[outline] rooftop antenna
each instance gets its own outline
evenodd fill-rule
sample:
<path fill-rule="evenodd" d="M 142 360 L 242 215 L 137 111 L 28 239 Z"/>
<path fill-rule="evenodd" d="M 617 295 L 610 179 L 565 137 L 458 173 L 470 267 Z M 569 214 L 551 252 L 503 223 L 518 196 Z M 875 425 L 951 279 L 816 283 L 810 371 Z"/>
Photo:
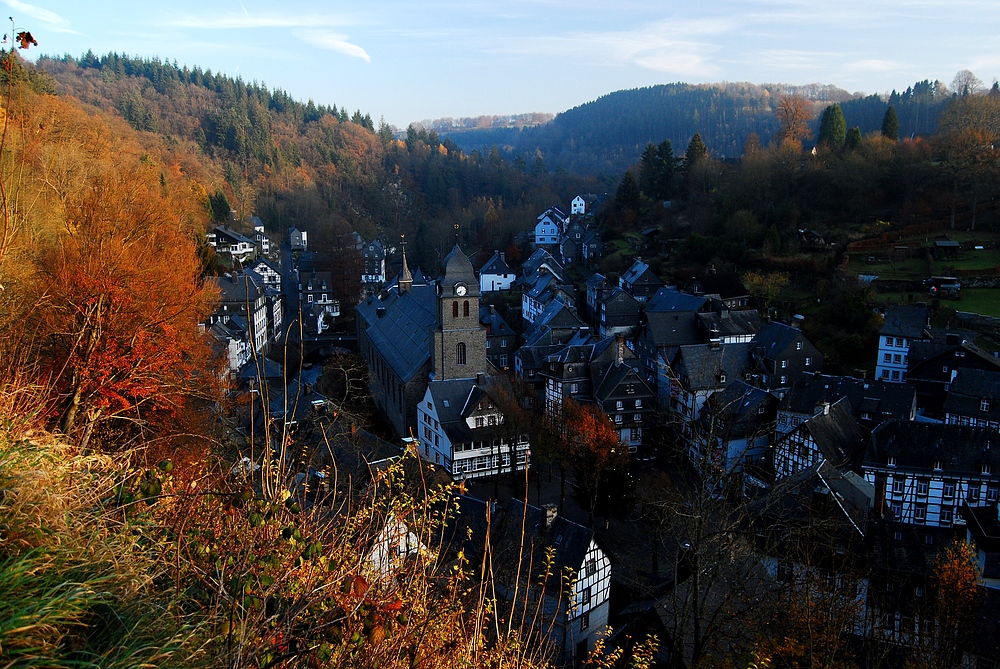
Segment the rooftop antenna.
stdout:
<path fill-rule="evenodd" d="M 455 232 L 455 241 L 457 247 L 459 244 L 459 230 L 460 226 L 457 223 L 453 225 Z"/>

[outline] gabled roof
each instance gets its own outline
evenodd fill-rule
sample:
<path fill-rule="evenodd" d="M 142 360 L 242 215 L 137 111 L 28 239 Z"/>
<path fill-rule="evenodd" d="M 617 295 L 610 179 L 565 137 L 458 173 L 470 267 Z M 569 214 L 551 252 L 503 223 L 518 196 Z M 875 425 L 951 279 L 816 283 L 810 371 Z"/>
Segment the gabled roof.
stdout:
<path fill-rule="evenodd" d="M 684 293 L 670 287 L 662 287 L 646 302 L 646 312 L 697 312 L 704 308 L 708 298 Z"/>
<path fill-rule="evenodd" d="M 281 275 L 281 270 L 277 265 L 268 259 L 262 257 L 255 260 L 247 266 L 248 269 L 256 271 L 257 266 L 263 265 L 269 269 Z"/>
<path fill-rule="evenodd" d="M 936 371 L 937 360 L 946 357 L 951 369 L 960 369 L 959 365 L 971 367 L 976 364 L 984 366 L 988 369 L 1000 371 L 1000 360 L 969 341 L 962 341 L 962 343 L 942 343 L 938 341 L 915 341 L 910 347 L 908 354 L 908 376 L 916 376 L 921 367 L 930 366 L 932 371 Z M 961 363 L 951 364 L 956 358 L 960 359 Z"/>
<path fill-rule="evenodd" d="M 511 328 L 497 311 L 488 305 L 482 305 L 480 308 L 479 321 L 486 329 L 487 336 L 493 336 L 516 335 L 515 331 Z"/>
<path fill-rule="evenodd" d="M 791 412 L 812 415 L 817 406 L 824 402 L 834 403 L 843 398 L 847 398 L 856 415 L 863 413 L 871 414 L 873 420 L 880 423 L 892 419 L 910 419 L 915 400 L 915 389 L 912 385 L 879 381 L 871 381 L 850 377 L 826 375 L 810 372 L 802 372 L 784 399 L 784 408 Z"/>
<path fill-rule="evenodd" d="M 848 468 L 855 465 L 865 450 L 868 434 L 855 420 L 851 406 L 845 397 L 830 406 L 828 412 L 818 413 L 802 423 L 792 434 L 796 431 L 808 432 L 825 459 L 838 469 Z"/>
<path fill-rule="evenodd" d="M 498 251 L 494 251 L 493 255 L 480 270 L 480 275 L 487 274 L 497 274 L 501 275 L 506 274 L 512 274 L 512 271 Z"/>
<path fill-rule="evenodd" d="M 695 312 L 646 312 L 645 335 L 650 343 L 657 348 L 680 346 L 686 346 L 703 343 L 705 339 L 697 328 Z"/>
<path fill-rule="evenodd" d="M 688 289 L 693 293 L 704 295 L 717 295 L 724 300 L 745 297 L 749 297 L 749 292 L 736 272 L 723 272 L 725 273 L 707 274 L 696 277 Z"/>
<path fill-rule="evenodd" d="M 697 318 L 706 332 L 714 333 L 710 336 L 719 336 L 724 337 L 729 336 L 754 335 L 764 326 L 764 322 L 756 310 L 739 310 L 718 312 L 697 313 Z"/>
<path fill-rule="evenodd" d="M 561 277 L 564 272 L 564 268 L 546 249 L 540 248 L 534 251 L 522 265 L 523 276 L 527 277 L 535 273 L 542 265 L 547 265 L 551 271 Z"/>
<path fill-rule="evenodd" d="M 607 281 L 605 276 L 599 273 L 594 273 L 587 281 L 585 284 L 586 287 L 595 289 L 607 285 Z"/>
<path fill-rule="evenodd" d="M 873 505 L 875 493 L 874 487 L 858 474 L 839 470 L 826 460 L 797 472 L 781 482 L 777 501 L 769 499 L 763 512 L 766 517 L 793 523 L 801 521 L 807 526 L 818 512 L 837 522 L 845 533 L 864 536 L 869 512 Z"/>
<path fill-rule="evenodd" d="M 875 428 L 865 455 L 865 463 L 874 466 L 886 466 L 888 457 L 895 457 L 897 468 L 933 470 L 934 460 L 940 460 L 945 470 L 956 473 L 962 472 L 977 476 L 981 474 L 982 464 L 990 464 L 992 472 L 1000 472 L 1000 435 L 993 429 L 944 424 L 936 424 L 894 420 Z"/>
<path fill-rule="evenodd" d="M 430 360 L 431 348 L 431 330 L 437 323 L 436 296 L 432 285 L 414 285 L 411 291 L 400 294 L 394 290 L 386 291 L 385 298 L 371 297 L 357 305 L 357 313 L 369 325 L 365 331 L 372 343 L 403 383 L 407 382 Z"/>
<path fill-rule="evenodd" d="M 720 372 L 725 374 L 728 381 L 738 379 L 748 366 L 750 343 L 739 343 L 737 344 L 725 344 L 714 347 L 708 344 L 680 346 L 675 358 L 675 370 L 687 376 L 687 388 L 695 391 L 721 388 L 720 381 Z"/>
<path fill-rule="evenodd" d="M 637 364 L 615 361 L 606 371 L 601 378 L 595 379 L 594 397 L 602 405 L 615 390 L 630 377 L 634 378 L 635 382 L 643 385 L 647 391 L 652 392 L 645 382 Z"/>
<path fill-rule="evenodd" d="M 992 371 L 972 369 L 960 369 L 951 383 L 949 391 L 944 403 L 943 412 L 957 415 L 972 416 L 986 420 L 1000 422 L 1000 371 Z M 983 412 L 984 400 L 987 410 Z"/>
<path fill-rule="evenodd" d="M 554 581 L 562 580 L 566 568 L 579 572 L 584 565 L 584 561 L 594 535 L 593 530 L 573 522 L 560 515 L 555 516 L 550 527 L 546 527 L 546 509 L 528 505 L 516 498 L 511 498 L 503 511 L 503 518 L 493 525 L 497 528 L 492 544 L 507 553 L 506 560 L 516 567 L 518 548 L 523 544 L 525 557 L 531 555 L 535 557 L 531 562 L 537 572 L 544 568 L 546 551 L 552 550 L 553 562 L 550 570 Z M 524 559 L 523 564 L 527 565 L 529 561 Z"/>
<path fill-rule="evenodd" d="M 212 231 L 216 236 L 216 240 L 220 236 L 226 237 L 233 242 L 244 243 L 253 246 L 255 241 L 234 230 L 225 226 L 216 226 Z"/>
<path fill-rule="evenodd" d="M 897 305 L 889 308 L 886 312 L 884 322 L 879 333 L 884 336 L 888 335 L 910 339 L 920 339 L 929 338 L 928 323 L 929 316 L 927 307 L 923 305 Z"/>
<path fill-rule="evenodd" d="M 804 337 L 800 330 L 784 324 L 773 321 L 763 326 L 751 340 L 755 351 L 759 350 L 764 359 L 776 359 L 793 346 L 800 337 Z"/>
<path fill-rule="evenodd" d="M 548 303 L 542 312 L 536 318 L 523 334 L 527 346 L 538 342 L 539 337 L 543 331 L 566 330 L 590 330 L 579 316 L 576 311 L 557 298 Z"/>
<path fill-rule="evenodd" d="M 637 258 L 625 273 L 621 274 L 621 280 L 626 283 L 631 284 L 642 282 L 657 284 L 662 285 L 662 280 L 653 272 L 648 264 Z"/>

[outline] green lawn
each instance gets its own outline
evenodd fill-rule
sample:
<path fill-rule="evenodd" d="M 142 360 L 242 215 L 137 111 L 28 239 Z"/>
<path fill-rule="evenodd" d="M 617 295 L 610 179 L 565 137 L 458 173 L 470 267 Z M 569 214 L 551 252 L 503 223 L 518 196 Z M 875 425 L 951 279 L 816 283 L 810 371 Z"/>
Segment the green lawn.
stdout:
<path fill-rule="evenodd" d="M 1000 289 L 982 288 L 962 288 L 960 300 L 941 300 L 941 305 L 951 307 L 958 311 L 966 311 L 1000 318 Z"/>

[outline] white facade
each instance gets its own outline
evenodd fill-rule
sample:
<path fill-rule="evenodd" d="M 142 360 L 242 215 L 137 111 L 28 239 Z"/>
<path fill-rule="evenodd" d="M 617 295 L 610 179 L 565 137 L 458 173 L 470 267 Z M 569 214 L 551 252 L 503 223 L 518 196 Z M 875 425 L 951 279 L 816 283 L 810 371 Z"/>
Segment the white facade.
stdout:
<path fill-rule="evenodd" d="M 910 340 L 904 337 L 896 337 L 885 335 L 879 335 L 879 347 L 876 374 L 878 380 L 893 382 L 905 382 Z"/>
<path fill-rule="evenodd" d="M 907 523 L 931 526 L 946 527 L 965 524 L 958 510 L 966 500 L 973 507 L 995 505 L 1000 497 L 1000 477 L 989 472 L 989 465 L 983 465 L 979 476 L 971 476 L 943 469 L 944 462 L 940 462 L 932 471 L 910 471 L 898 469 L 893 463 L 883 467 L 872 467 L 866 463 L 864 472 L 866 480 L 877 488 L 884 481 L 886 508 L 892 511 L 894 520 Z"/>
<path fill-rule="evenodd" d="M 573 589 L 572 605 L 568 616 L 565 649 L 567 654 L 576 650 L 585 642 L 587 652 L 592 651 L 597 640 L 606 633 L 608 624 L 611 568 L 610 560 L 592 538 L 584 560 L 577 573 Z M 577 652 L 577 660 L 582 659 Z"/>
<path fill-rule="evenodd" d="M 586 213 L 586 202 L 582 196 L 576 196 L 571 202 L 571 215 L 582 215 Z"/>
<path fill-rule="evenodd" d="M 513 273 L 496 274 L 494 273 L 484 272 L 480 274 L 480 292 L 503 291 L 510 290 L 515 278 Z"/>
<path fill-rule="evenodd" d="M 560 238 L 560 226 L 558 222 L 546 214 L 535 226 L 535 246 L 547 246 L 558 245 Z"/>
<path fill-rule="evenodd" d="M 442 467 L 455 478 L 475 478 L 494 475 L 511 469 L 511 450 L 506 440 L 502 438 L 489 439 L 484 437 L 476 440 L 474 429 L 499 426 L 504 422 L 504 415 L 487 399 L 483 409 L 465 419 L 473 435 L 473 441 L 460 444 L 452 444 L 447 431 L 441 423 L 431 390 L 429 387 L 417 408 L 417 435 L 420 442 L 418 449 L 419 455 L 425 460 Z M 517 468 L 524 468 L 527 462 L 529 446 L 527 435 L 522 435 L 516 447 Z"/>

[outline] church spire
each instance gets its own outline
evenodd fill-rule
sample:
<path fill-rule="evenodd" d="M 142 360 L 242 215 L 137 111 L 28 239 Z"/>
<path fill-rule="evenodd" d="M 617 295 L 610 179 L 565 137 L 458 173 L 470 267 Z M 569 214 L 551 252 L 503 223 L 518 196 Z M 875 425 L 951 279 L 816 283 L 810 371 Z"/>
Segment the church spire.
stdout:
<path fill-rule="evenodd" d="M 406 241 L 405 240 L 405 235 L 401 235 L 402 259 L 402 268 L 398 282 L 398 287 L 399 293 L 411 292 L 412 288 L 413 280 L 412 276 L 408 267 L 405 252 Z"/>

